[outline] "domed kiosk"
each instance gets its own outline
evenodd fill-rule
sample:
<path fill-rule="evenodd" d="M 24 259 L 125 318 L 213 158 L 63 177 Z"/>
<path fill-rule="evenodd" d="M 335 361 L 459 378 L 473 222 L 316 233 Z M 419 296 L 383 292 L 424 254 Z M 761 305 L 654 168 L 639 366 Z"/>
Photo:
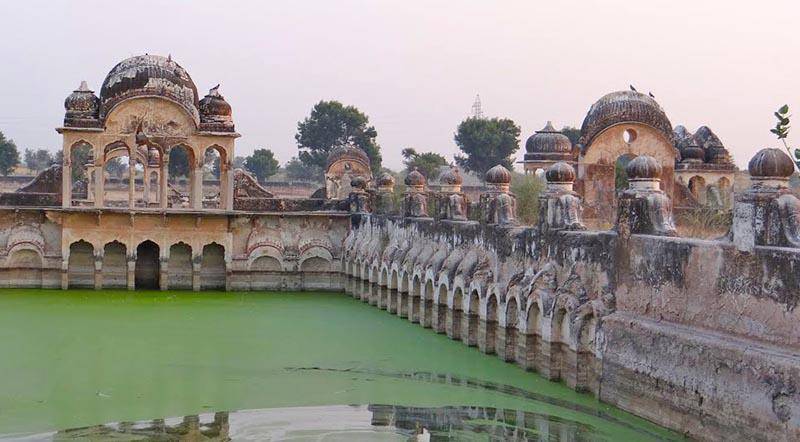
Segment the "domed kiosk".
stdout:
<path fill-rule="evenodd" d="M 199 209 L 205 208 L 232 209 L 232 175 L 231 163 L 234 156 L 234 141 L 239 136 L 235 131 L 231 107 L 215 86 L 201 101 L 195 84 L 186 70 L 170 57 L 146 54 L 128 58 L 115 65 L 105 77 L 98 98 L 85 82 L 66 99 L 64 125 L 56 130 L 63 136 L 64 167 L 73 171 L 62 175 L 63 207 L 78 206 L 105 207 Z M 85 200 L 72 198 L 76 179 L 81 180 L 89 190 Z M 219 178 L 218 185 L 214 179 L 204 188 L 203 175 L 210 171 Z M 178 189 L 168 182 L 175 182 L 177 173 L 185 190 Z M 169 168 L 170 161 L 182 161 L 181 166 Z"/>

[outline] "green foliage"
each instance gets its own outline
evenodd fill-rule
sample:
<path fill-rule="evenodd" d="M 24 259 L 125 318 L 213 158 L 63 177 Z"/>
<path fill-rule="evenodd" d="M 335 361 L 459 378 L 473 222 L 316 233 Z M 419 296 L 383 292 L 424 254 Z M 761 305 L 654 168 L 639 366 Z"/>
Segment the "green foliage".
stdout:
<path fill-rule="evenodd" d="M 778 109 L 774 114 L 777 120 L 776 125 L 770 132 L 776 135 L 778 139 L 782 142 L 791 159 L 793 158 L 796 168 L 800 171 L 800 149 L 796 148 L 792 151 L 786 141 L 790 128 L 790 120 L 789 107 L 785 104 Z"/>
<path fill-rule="evenodd" d="M 268 149 L 256 149 L 253 154 L 253 155 L 246 157 L 244 165 L 245 169 L 252 173 L 257 178 L 259 182 L 262 182 L 271 176 L 278 172 L 279 166 L 278 161 L 276 160 L 272 151 Z"/>
<path fill-rule="evenodd" d="M 374 175 L 378 174 L 381 169 L 381 161 L 380 146 L 376 143 L 377 132 L 375 128 L 369 125 L 369 117 L 353 106 L 346 106 L 337 101 L 321 101 L 312 108 L 310 116 L 298 123 L 298 128 L 295 137 L 299 150 L 299 160 L 309 166 L 315 166 L 324 171 L 328 154 L 333 148 L 341 146 L 351 146 L 359 148 L 366 152 L 371 162 L 371 167 Z"/>
<path fill-rule="evenodd" d="M 40 149 L 36 150 L 30 149 L 25 149 L 24 154 L 24 162 L 27 168 L 33 171 L 40 171 L 45 169 L 53 164 L 55 160 L 52 153 L 45 149 Z"/>
<path fill-rule="evenodd" d="M 415 149 L 411 148 L 407 148 L 402 150 L 402 155 L 404 159 L 404 164 L 406 168 L 406 172 L 409 172 L 415 168 L 429 180 L 433 180 L 438 178 L 440 167 L 447 165 L 446 159 L 442 156 L 434 152 L 417 153 Z"/>
<path fill-rule="evenodd" d="M 235 169 L 239 169 L 244 168 L 245 157 L 239 156 L 235 156 L 233 160 L 233 168 Z"/>
<path fill-rule="evenodd" d="M 189 177 L 191 169 L 190 157 L 186 149 L 181 147 L 171 148 L 169 154 L 169 161 L 168 170 L 169 178 L 182 177 Z"/>
<path fill-rule="evenodd" d="M 570 126 L 564 126 L 561 130 L 562 133 L 569 138 L 573 146 L 577 143 L 579 139 L 582 131 L 578 128 Z"/>
<path fill-rule="evenodd" d="M 15 143 L 11 139 L 7 139 L 1 131 L 0 134 L 0 175 L 6 176 L 13 171 L 13 170 L 20 162 L 18 149 Z"/>
<path fill-rule="evenodd" d="M 618 158 L 615 164 L 615 190 L 624 190 L 628 188 L 629 184 L 626 169 L 627 164 L 634 158 L 628 155 L 623 155 Z"/>
<path fill-rule="evenodd" d="M 79 180 L 83 180 L 88 178 L 86 175 L 86 165 L 89 163 L 92 156 L 92 152 L 90 146 L 82 145 L 71 149 L 71 178 L 73 183 Z"/>
<path fill-rule="evenodd" d="M 534 225 L 538 223 L 539 201 L 539 197 L 545 188 L 546 184 L 544 179 L 531 174 L 526 175 L 515 173 L 512 178 L 511 191 L 515 194 L 517 201 L 517 216 L 520 222 L 527 225 Z"/>
<path fill-rule="evenodd" d="M 122 178 L 124 177 L 128 169 L 128 164 L 123 161 L 121 157 L 118 157 L 106 162 L 105 169 L 106 171 L 111 177 Z"/>
<path fill-rule="evenodd" d="M 284 166 L 288 178 L 292 180 L 305 181 L 320 182 L 323 174 L 322 169 L 316 166 L 304 164 L 298 157 L 292 157 Z"/>
<path fill-rule="evenodd" d="M 706 239 L 717 238 L 729 231 L 732 224 L 732 210 L 727 210 L 708 207 L 699 207 L 701 208 L 683 209 L 677 213 L 675 220 L 679 235 L 683 237 L 700 238 Z"/>
<path fill-rule="evenodd" d="M 491 167 L 500 164 L 509 169 L 513 169 L 513 160 L 512 155 L 519 149 L 520 139 L 520 128 L 512 120 L 495 118 L 489 119 L 470 117 L 459 124 L 454 139 L 458 147 L 465 155 L 455 155 L 456 162 L 467 171 L 472 171 L 481 176 Z"/>

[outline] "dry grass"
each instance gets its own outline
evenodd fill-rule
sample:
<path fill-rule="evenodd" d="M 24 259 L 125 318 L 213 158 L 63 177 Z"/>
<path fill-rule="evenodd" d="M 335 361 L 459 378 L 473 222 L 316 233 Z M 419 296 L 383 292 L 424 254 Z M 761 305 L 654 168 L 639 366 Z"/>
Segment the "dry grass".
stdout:
<path fill-rule="evenodd" d="M 708 239 L 717 238 L 726 234 L 730 229 L 732 222 L 732 212 L 730 209 L 704 208 L 682 209 L 676 211 L 675 217 L 675 221 L 678 232 L 681 237 Z"/>

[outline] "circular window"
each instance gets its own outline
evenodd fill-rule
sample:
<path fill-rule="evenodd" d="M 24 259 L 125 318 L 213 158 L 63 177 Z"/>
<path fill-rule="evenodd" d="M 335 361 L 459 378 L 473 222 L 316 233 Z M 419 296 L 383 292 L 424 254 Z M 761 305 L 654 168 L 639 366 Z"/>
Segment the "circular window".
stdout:
<path fill-rule="evenodd" d="M 637 135 L 636 131 L 632 129 L 625 129 L 625 130 L 622 135 L 624 142 L 629 144 L 636 140 Z"/>

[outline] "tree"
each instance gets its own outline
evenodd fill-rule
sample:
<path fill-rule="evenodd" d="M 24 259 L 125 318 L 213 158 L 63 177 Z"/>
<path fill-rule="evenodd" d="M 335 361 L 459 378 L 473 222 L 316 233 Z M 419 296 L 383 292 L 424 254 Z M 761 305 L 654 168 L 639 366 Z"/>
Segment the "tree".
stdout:
<path fill-rule="evenodd" d="M 187 177 L 190 175 L 191 167 L 189 154 L 188 154 L 186 149 L 181 147 L 177 147 L 170 149 L 169 158 L 168 173 L 170 177 Z"/>
<path fill-rule="evenodd" d="M 769 130 L 781 141 L 790 157 L 794 161 L 796 169 L 800 171 L 800 148 L 795 148 L 793 153 L 786 141 L 790 127 L 790 118 L 788 105 L 784 105 L 778 109 L 774 114 L 778 121 L 777 122 L 775 128 Z"/>
<path fill-rule="evenodd" d="M 275 174 L 279 169 L 277 160 L 275 159 L 272 151 L 268 149 L 256 149 L 252 155 L 245 158 L 245 162 L 244 165 L 245 169 L 255 175 L 258 181 L 262 182 L 267 178 Z"/>
<path fill-rule="evenodd" d="M 577 143 L 579 139 L 582 131 L 578 128 L 570 126 L 564 126 L 561 130 L 562 133 L 569 138 L 573 146 Z"/>
<path fill-rule="evenodd" d="M 118 178 L 123 178 L 128 169 L 128 165 L 126 161 L 123 161 L 121 157 L 116 157 L 111 160 L 107 161 L 105 165 L 105 169 L 110 176 Z"/>
<path fill-rule="evenodd" d="M 515 195 L 517 202 L 517 216 L 522 223 L 528 225 L 534 225 L 538 223 L 539 201 L 539 197 L 545 186 L 545 180 L 533 174 L 524 175 L 515 173 L 512 177 L 511 190 Z"/>
<path fill-rule="evenodd" d="M 288 178 L 294 180 L 302 180 L 319 182 L 322 175 L 322 169 L 316 166 L 307 165 L 301 161 L 296 157 L 292 157 L 284 166 Z"/>
<path fill-rule="evenodd" d="M 6 176 L 13 171 L 13 170 L 19 163 L 19 153 L 16 145 L 13 140 L 6 138 L 4 134 L 0 131 L 0 175 Z"/>
<path fill-rule="evenodd" d="M 239 156 L 235 156 L 233 160 L 233 168 L 235 169 L 240 168 L 238 169 L 244 168 L 245 157 Z"/>
<path fill-rule="evenodd" d="M 442 156 L 434 152 L 417 153 L 415 149 L 411 148 L 407 148 L 402 150 L 402 155 L 404 159 L 404 164 L 406 168 L 406 172 L 409 172 L 415 168 L 429 180 L 433 180 L 437 178 L 439 174 L 440 167 L 447 165 L 446 159 Z"/>
<path fill-rule="evenodd" d="M 375 128 L 369 125 L 369 117 L 353 106 L 345 106 L 337 101 L 321 101 L 312 108 L 310 116 L 298 123 L 298 129 L 295 137 L 299 150 L 299 160 L 309 166 L 316 166 L 324 171 L 328 154 L 333 148 L 341 146 L 351 146 L 359 148 L 366 152 L 370 160 L 373 174 L 377 175 L 381 169 L 381 161 L 380 146 L 376 143 L 377 132 Z"/>
<path fill-rule="evenodd" d="M 53 155 L 48 150 L 44 149 L 32 150 L 34 149 L 25 149 L 24 154 L 24 162 L 27 168 L 33 171 L 40 171 L 45 169 L 54 163 L 55 160 Z"/>
<path fill-rule="evenodd" d="M 472 171 L 481 176 L 491 167 L 500 164 L 509 169 L 513 169 L 513 160 L 512 155 L 519 149 L 520 139 L 520 128 L 512 120 L 495 118 L 489 119 L 470 117 L 459 124 L 454 139 L 456 144 L 466 156 L 456 155 L 455 158 L 457 163 L 467 171 Z"/>

